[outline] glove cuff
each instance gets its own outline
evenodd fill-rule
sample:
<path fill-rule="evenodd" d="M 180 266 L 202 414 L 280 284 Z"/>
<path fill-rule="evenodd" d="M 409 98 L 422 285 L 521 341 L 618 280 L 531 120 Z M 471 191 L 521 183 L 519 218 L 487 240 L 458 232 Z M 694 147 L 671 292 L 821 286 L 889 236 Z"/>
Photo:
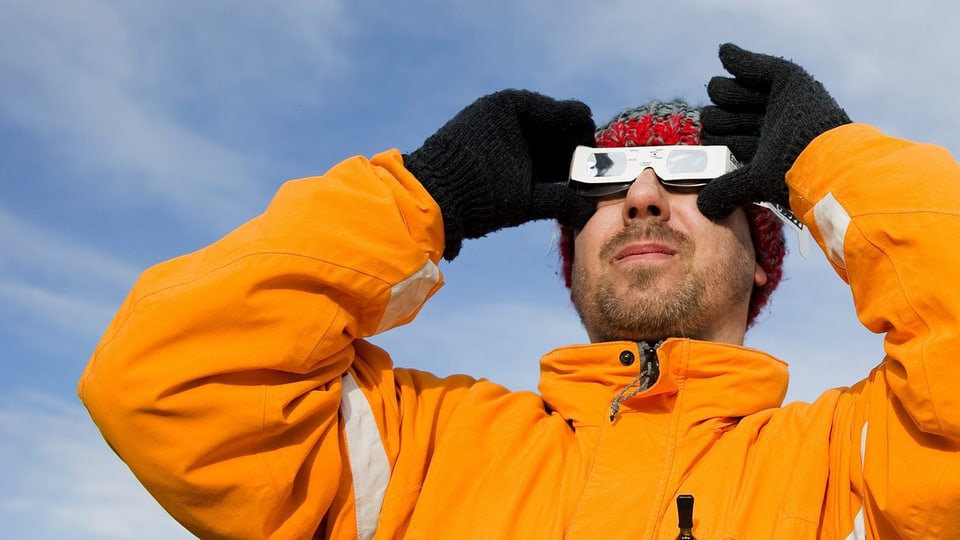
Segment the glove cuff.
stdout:
<path fill-rule="evenodd" d="M 403 156 L 404 165 L 420 182 L 440 207 L 444 229 L 445 245 L 443 257 L 448 260 L 453 260 L 460 251 L 463 237 L 462 224 L 462 212 L 457 190 L 447 182 L 442 182 L 443 178 L 458 178 L 458 176 L 451 176 L 449 172 L 441 172 L 452 169 L 456 171 L 466 168 L 466 164 L 460 163 L 461 159 L 455 154 L 448 154 L 451 161 L 436 163 L 420 151 Z"/>

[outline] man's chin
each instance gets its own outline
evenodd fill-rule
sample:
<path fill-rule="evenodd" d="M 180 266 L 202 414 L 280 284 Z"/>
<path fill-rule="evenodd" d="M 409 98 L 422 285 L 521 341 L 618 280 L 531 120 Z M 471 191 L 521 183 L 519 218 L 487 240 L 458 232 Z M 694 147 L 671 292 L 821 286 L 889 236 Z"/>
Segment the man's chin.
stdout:
<path fill-rule="evenodd" d="M 654 343 L 670 337 L 686 337 L 673 330 L 663 327 L 657 328 L 648 326 L 640 329 L 611 328 L 607 327 L 588 332 L 594 342 L 604 342 L 621 341 Z"/>
<path fill-rule="evenodd" d="M 650 264 L 646 265 L 633 265 L 629 268 L 625 268 L 614 282 L 615 287 L 625 293 L 629 291 L 639 292 L 646 294 L 657 291 L 664 292 L 679 285 L 683 278 L 683 273 L 676 271 L 676 267 L 663 264 Z"/>
<path fill-rule="evenodd" d="M 618 284 L 618 286 L 612 288 L 613 296 L 618 302 L 636 309 L 658 303 L 662 303 L 664 298 L 669 298 L 677 293 L 677 284 L 661 278 L 662 279 L 648 280 L 643 283 L 631 282 Z"/>

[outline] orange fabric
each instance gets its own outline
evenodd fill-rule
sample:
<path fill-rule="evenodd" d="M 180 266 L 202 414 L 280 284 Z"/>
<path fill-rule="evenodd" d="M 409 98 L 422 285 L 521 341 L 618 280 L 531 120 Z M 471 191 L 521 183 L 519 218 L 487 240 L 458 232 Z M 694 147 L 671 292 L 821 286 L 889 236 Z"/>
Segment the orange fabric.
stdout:
<path fill-rule="evenodd" d="M 829 390 L 813 403 L 781 404 L 787 386 L 787 365 L 763 353 L 737 346 L 673 339 L 659 348 L 660 378 L 651 388 L 624 402 L 613 422 L 609 418 L 612 399 L 639 373 L 640 353 L 636 344 L 623 342 L 564 347 L 542 357 L 540 393 L 513 392 L 493 383 L 462 376 L 441 379 L 424 372 L 394 367 L 387 353 L 363 340 L 376 331 L 401 282 L 441 256 L 443 233 L 438 207 L 403 166 L 398 152 L 347 160 L 321 177 L 286 183 L 266 212 L 206 249 L 148 269 L 131 293 L 92 357 L 78 391 L 104 436 L 159 502 L 189 529 L 203 538 L 310 538 L 319 527 L 321 537 L 355 537 L 354 495 L 338 412 L 342 373 L 352 371 L 373 411 L 392 471 L 376 538 L 676 538 L 676 495 L 695 495 L 694 533 L 699 539 L 847 538 L 863 499 L 867 526 L 874 538 L 948 538 L 960 532 L 960 400 L 954 396 L 960 373 L 948 357 L 958 346 L 960 254 L 948 244 L 960 235 L 960 167 L 941 149 L 893 140 L 866 126 L 851 125 L 823 134 L 803 153 L 788 177 L 794 207 L 823 246 L 814 208 L 829 192 L 852 217 L 837 269 L 851 284 L 860 317 L 870 328 L 887 332 L 888 359 L 852 388 Z M 627 349 L 638 361 L 624 367 L 618 358 Z"/>

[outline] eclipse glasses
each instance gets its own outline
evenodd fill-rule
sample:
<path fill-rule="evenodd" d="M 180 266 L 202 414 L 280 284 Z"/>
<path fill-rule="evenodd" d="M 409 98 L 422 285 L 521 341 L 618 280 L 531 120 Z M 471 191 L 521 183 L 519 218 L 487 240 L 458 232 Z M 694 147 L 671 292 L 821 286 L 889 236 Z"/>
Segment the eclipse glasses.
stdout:
<path fill-rule="evenodd" d="M 577 194 L 587 197 L 602 197 L 626 191 L 641 173 L 648 168 L 653 169 L 661 185 L 676 189 L 693 189 L 703 187 L 712 180 L 737 169 L 740 165 L 727 146 L 707 146 L 676 145 L 662 146 L 599 148 L 579 146 L 574 150 L 569 176 L 569 186 Z M 770 209 L 786 224 L 797 232 L 801 256 L 806 257 L 809 249 L 807 238 L 803 233 L 803 224 L 789 209 L 771 202 L 758 202 L 757 205 Z"/>
<path fill-rule="evenodd" d="M 578 194 L 589 197 L 607 196 L 627 189 L 646 167 L 653 169 L 662 185 L 675 188 L 696 188 L 705 186 L 709 181 L 734 170 L 740 165 L 726 146 L 700 146 L 678 145 L 668 146 L 597 148 L 579 146 L 575 149 L 571 164 L 569 185 Z"/>

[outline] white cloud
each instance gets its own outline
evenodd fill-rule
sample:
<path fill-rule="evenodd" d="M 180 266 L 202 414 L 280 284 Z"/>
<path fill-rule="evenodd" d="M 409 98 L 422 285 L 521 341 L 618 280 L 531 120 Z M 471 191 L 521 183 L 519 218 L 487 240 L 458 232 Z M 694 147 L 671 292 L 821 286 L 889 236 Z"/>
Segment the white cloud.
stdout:
<path fill-rule="evenodd" d="M 2 246 L 0 250 L 0 270 L 11 274 L 16 273 L 36 277 L 48 273 L 58 281 L 69 280 L 86 281 L 91 278 L 102 284 L 131 283 L 139 271 L 136 265 L 83 246 L 76 240 L 40 225 L 29 222 L 0 206 L 0 226 Z"/>
<path fill-rule="evenodd" d="M 618 0 L 597 5 L 569 0 L 554 1 L 547 10 L 536 0 L 521 0 L 510 9 L 514 16 L 494 23 L 491 17 L 479 17 L 475 25 L 504 24 L 507 41 L 517 50 L 537 51 L 535 69 L 544 86 L 565 88 L 577 86 L 602 122 L 618 110 L 653 98 L 682 97 L 696 102 L 706 100 L 705 85 L 710 76 L 725 74 L 716 55 L 718 44 L 730 41 L 752 50 L 792 58 L 818 78 L 854 118 L 893 131 L 896 135 L 936 142 L 960 154 L 960 134 L 952 127 L 960 122 L 960 110 L 955 105 L 954 89 L 960 85 L 960 70 L 953 69 L 960 57 L 960 5 L 944 0 L 924 3 L 922 8 L 900 2 L 835 2 L 831 0 L 758 2 L 754 0 L 674 2 Z"/>
<path fill-rule="evenodd" d="M 0 107 L 7 121 L 50 143 L 51 159 L 66 160 L 89 186 L 130 201 L 160 198 L 190 217 L 220 226 L 232 225 L 263 206 L 264 193 L 258 188 L 265 160 L 228 141 L 230 134 L 256 127 L 242 124 L 253 100 L 316 99 L 321 93 L 323 77 L 334 76 L 349 66 L 338 53 L 336 43 L 353 28 L 338 2 L 300 2 L 260 8 L 228 2 L 196 4 L 176 10 L 165 4 L 131 4 L 101 0 L 79 4 L 66 1 L 40 2 L 18 0 L 6 4 L 0 26 L 0 70 L 8 93 Z"/>
<path fill-rule="evenodd" d="M 27 334 L 21 331 L 21 337 L 40 343 L 49 342 L 52 330 L 62 339 L 68 334 L 83 338 L 92 338 L 101 334 L 117 309 L 113 303 L 89 301 L 68 293 L 62 293 L 21 282 L 0 280 L 0 300 L 11 313 L 17 313 L 21 319 L 29 315 L 44 322 L 42 331 L 33 326 L 34 332 Z M 56 342 L 46 344 L 50 346 L 56 345 Z"/>
<path fill-rule="evenodd" d="M 63 235 L 29 223 L 0 207 L 0 287 L 0 301 L 11 313 L 16 312 L 22 321 L 28 314 L 34 319 L 44 321 L 44 330 L 34 333 L 32 339 L 41 342 L 49 339 L 51 329 L 58 333 L 65 332 L 75 336 L 91 338 L 100 334 L 116 310 L 117 294 L 133 282 L 139 270 L 130 263 L 87 247 Z"/>
<path fill-rule="evenodd" d="M 194 538 L 167 515 L 105 444 L 80 406 L 38 394 L 20 394 L 6 397 L 0 404 L 0 457 L 4 464 L 0 474 L 4 489 L 0 494 L 0 519 L 4 524 L 5 536 L 12 538 L 139 539 L 157 539 Z"/>

